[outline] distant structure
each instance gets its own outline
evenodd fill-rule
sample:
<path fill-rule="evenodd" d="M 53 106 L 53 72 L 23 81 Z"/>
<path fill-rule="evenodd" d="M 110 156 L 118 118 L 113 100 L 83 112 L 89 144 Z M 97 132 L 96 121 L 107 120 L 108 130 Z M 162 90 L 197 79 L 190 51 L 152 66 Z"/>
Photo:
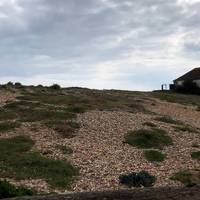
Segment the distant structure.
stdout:
<path fill-rule="evenodd" d="M 188 81 L 192 81 L 192 82 L 196 83 L 196 84 L 200 89 L 200 66 L 199 68 L 195 68 L 192 70 L 188 72 L 182 76 L 178 78 L 173 81 L 175 83 L 170 85 L 170 89 L 173 90 L 175 88 L 182 87 L 184 83 L 184 82 Z"/>

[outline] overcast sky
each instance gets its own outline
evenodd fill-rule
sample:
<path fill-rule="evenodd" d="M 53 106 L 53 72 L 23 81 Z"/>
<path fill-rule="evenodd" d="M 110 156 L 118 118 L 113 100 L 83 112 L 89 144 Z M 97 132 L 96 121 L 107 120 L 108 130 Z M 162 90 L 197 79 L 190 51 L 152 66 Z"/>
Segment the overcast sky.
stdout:
<path fill-rule="evenodd" d="M 94 88 L 140 90 L 150 90 L 160 88 L 161 83 L 169 83 L 178 76 L 195 67 L 200 66 L 200 0 L 81 0 L 0 0 L 0 82 L 3 83 L 10 81 L 19 81 L 25 84 L 42 84 L 46 85 L 57 83 L 63 86 L 76 86 Z"/>

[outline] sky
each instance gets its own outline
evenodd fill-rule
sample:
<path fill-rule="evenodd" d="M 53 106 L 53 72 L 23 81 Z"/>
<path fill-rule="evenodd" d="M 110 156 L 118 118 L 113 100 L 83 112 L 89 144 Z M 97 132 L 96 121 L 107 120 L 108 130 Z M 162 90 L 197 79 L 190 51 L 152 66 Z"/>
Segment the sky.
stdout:
<path fill-rule="evenodd" d="M 39 85 L 37 84 L 49 85 L 56 83 L 66 87 L 75 86 L 102 89 L 149 90 L 159 89 L 161 84 L 170 83 L 176 78 L 195 67 L 200 67 L 200 0 L 0 0 L 0 84 L 10 81 L 15 82 L 20 82 L 27 85 Z"/>

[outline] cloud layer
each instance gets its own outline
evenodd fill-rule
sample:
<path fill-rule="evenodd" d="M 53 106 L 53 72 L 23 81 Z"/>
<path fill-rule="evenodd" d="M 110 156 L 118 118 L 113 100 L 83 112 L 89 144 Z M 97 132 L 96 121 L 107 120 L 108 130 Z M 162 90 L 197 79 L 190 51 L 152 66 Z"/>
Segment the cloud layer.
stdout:
<path fill-rule="evenodd" d="M 175 78 L 191 68 L 199 66 L 200 48 L 200 31 L 199 27 L 200 23 L 200 0 L 194 0 L 122 0 L 23 0 L 0 0 L 0 74 L 1 82 L 14 81 L 20 81 L 26 84 L 51 84 L 56 82 L 65 86 L 80 86 L 94 88 L 109 88 L 139 90 L 149 90 L 159 88 L 161 83 L 168 83 Z"/>

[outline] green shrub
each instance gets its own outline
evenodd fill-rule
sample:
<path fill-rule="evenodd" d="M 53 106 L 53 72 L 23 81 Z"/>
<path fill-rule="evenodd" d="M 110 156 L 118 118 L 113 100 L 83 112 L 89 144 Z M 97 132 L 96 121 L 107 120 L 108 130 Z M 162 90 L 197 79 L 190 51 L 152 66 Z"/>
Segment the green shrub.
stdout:
<path fill-rule="evenodd" d="M 15 85 L 17 87 L 22 87 L 22 84 L 20 82 L 16 82 Z"/>
<path fill-rule="evenodd" d="M 154 123 L 150 122 L 147 122 L 143 123 L 143 125 L 151 127 L 156 127 L 156 125 Z"/>
<path fill-rule="evenodd" d="M 24 196 L 31 196 L 37 193 L 34 192 L 36 191 L 33 191 L 23 187 L 16 187 L 8 182 L 8 181 L 5 180 L 3 181 L 0 180 L 0 199 L 15 197 Z"/>
<path fill-rule="evenodd" d="M 50 86 L 50 88 L 56 90 L 60 90 L 61 88 L 61 86 L 57 84 L 54 84 Z"/>
<path fill-rule="evenodd" d="M 3 132 L 8 131 L 12 129 L 14 129 L 20 127 L 20 123 L 18 122 L 14 122 L 6 121 L 4 122 L 0 122 L 0 132 Z"/>
<path fill-rule="evenodd" d="M 171 145 L 172 143 L 172 139 L 168 136 L 164 130 L 155 128 L 151 130 L 143 129 L 128 132 L 128 133 L 125 137 L 125 143 L 135 146 L 139 148 L 156 148 L 161 149 L 165 146 Z"/>
<path fill-rule="evenodd" d="M 149 187 L 153 186 L 156 180 L 155 176 L 150 175 L 149 173 L 145 171 L 140 171 L 142 172 L 136 173 L 135 172 L 128 174 L 123 174 L 119 176 L 119 180 L 120 184 L 123 184 L 129 187 L 140 187 L 144 186 L 145 187 Z"/>
<path fill-rule="evenodd" d="M 163 116 L 161 117 L 155 118 L 156 121 L 158 121 L 171 124 L 176 124 L 180 125 L 183 123 L 181 121 L 175 120 L 168 116 Z"/>
<path fill-rule="evenodd" d="M 192 152 L 191 156 L 192 158 L 200 160 L 200 151 L 196 151 L 198 152 Z"/>
<path fill-rule="evenodd" d="M 159 151 L 153 150 L 148 150 L 144 152 L 144 155 L 148 161 L 153 161 L 160 162 L 164 161 L 165 157 L 166 156 Z"/>

